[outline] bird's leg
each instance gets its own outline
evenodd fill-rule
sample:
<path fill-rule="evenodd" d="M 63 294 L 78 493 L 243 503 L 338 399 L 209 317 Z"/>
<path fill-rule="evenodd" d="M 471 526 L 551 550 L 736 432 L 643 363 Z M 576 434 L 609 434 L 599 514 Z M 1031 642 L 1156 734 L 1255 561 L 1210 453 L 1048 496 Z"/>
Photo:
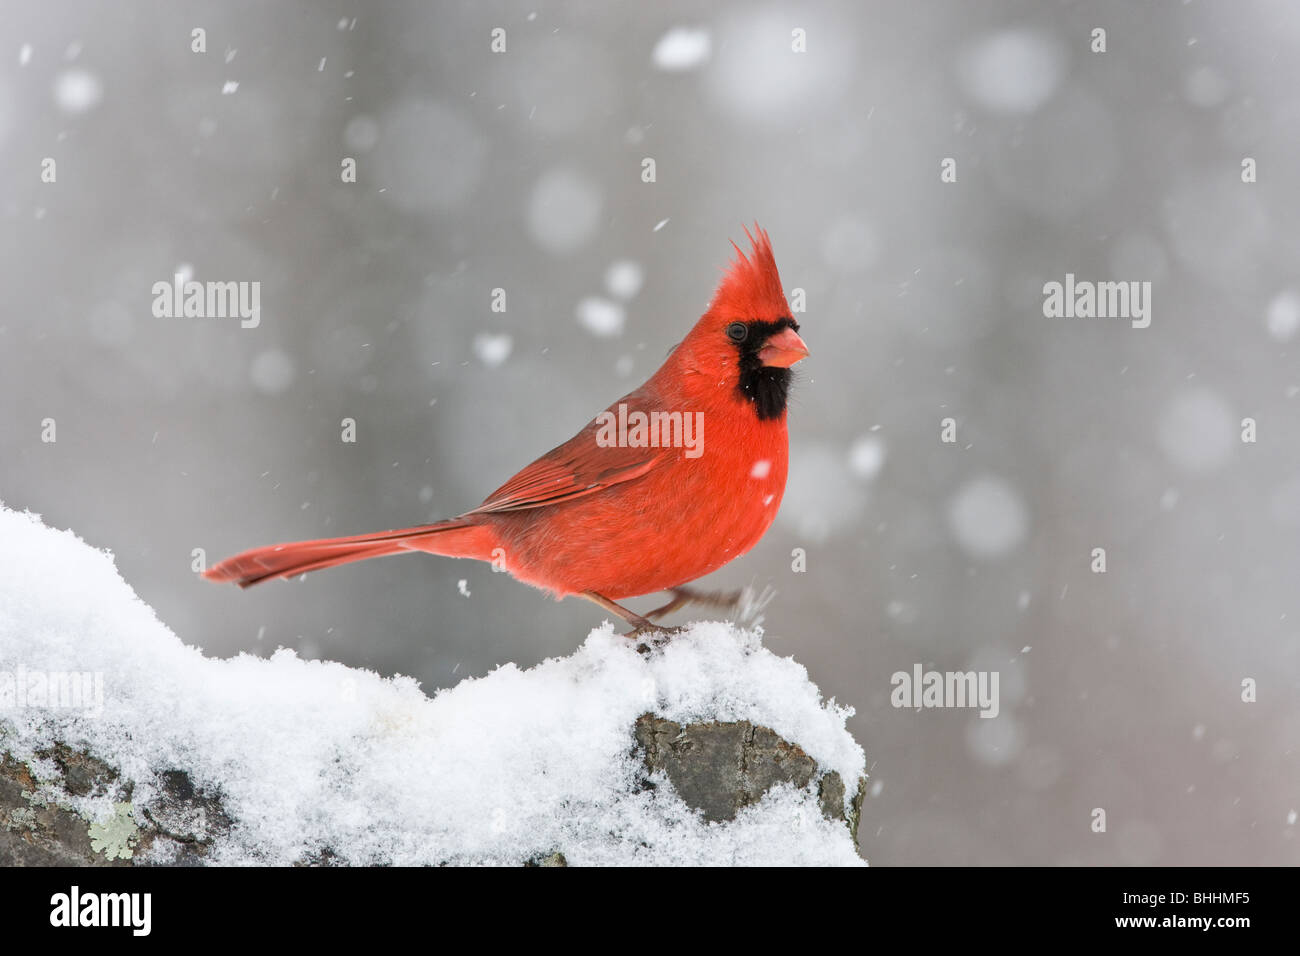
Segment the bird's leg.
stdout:
<path fill-rule="evenodd" d="M 674 597 L 667 604 L 646 613 L 645 617 L 654 620 L 690 604 L 699 604 L 727 610 L 738 610 L 741 606 L 745 593 L 744 589 L 728 592 L 706 592 L 683 586 L 668 589 Z"/>
<path fill-rule="evenodd" d="M 652 620 L 657 619 L 691 603 L 691 598 L 682 592 L 686 589 L 674 588 L 668 592 L 674 595 L 669 602 L 660 607 L 646 613 L 645 618 Z"/>
<path fill-rule="evenodd" d="M 706 592 L 684 586 L 668 589 L 674 598 L 666 604 L 647 613 L 644 617 L 654 620 L 689 604 L 700 604 L 722 609 L 744 626 L 752 626 L 762 621 L 762 612 L 775 595 L 775 591 L 767 586 L 760 593 L 749 587 L 729 592 L 716 591 Z"/>
<path fill-rule="evenodd" d="M 584 591 L 579 595 L 598 605 L 607 611 L 621 617 L 634 628 L 625 634 L 626 637 L 639 637 L 647 633 L 653 633 L 661 635 L 671 635 L 679 632 L 681 628 L 664 628 L 657 625 L 643 616 L 639 615 L 594 591 Z"/>
<path fill-rule="evenodd" d="M 620 617 L 630 624 L 638 628 L 651 625 L 650 621 L 613 601 L 594 591 L 584 591 L 579 595 L 598 605 L 604 609 Z"/>

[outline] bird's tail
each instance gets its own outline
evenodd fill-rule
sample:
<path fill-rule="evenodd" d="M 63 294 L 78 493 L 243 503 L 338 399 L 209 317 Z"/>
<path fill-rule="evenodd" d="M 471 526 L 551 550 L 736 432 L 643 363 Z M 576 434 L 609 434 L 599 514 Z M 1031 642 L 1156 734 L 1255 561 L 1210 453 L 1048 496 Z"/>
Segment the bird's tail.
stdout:
<path fill-rule="evenodd" d="M 204 578 L 219 582 L 232 582 L 247 587 L 275 577 L 287 578 L 308 572 L 366 559 L 416 551 L 448 556 L 491 560 L 497 539 L 491 528 L 462 518 L 455 518 L 429 525 L 365 535 L 280 544 L 253 549 L 222 561 L 203 573 Z"/>

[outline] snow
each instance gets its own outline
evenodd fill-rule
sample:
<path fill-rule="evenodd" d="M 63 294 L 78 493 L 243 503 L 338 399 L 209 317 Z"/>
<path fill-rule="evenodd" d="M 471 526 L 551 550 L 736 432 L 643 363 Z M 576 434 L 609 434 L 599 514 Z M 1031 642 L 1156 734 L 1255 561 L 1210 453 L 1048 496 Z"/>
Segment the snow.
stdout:
<path fill-rule="evenodd" d="M 994 476 L 980 476 L 965 483 L 951 499 L 948 511 L 949 527 L 957 541 L 967 553 L 976 558 L 991 558 L 1003 556 L 1016 548 L 1024 540 L 1029 520 L 1020 493 L 1005 480 Z"/>
<path fill-rule="evenodd" d="M 704 64 L 710 57 L 712 45 L 710 32 L 706 29 L 696 29 L 684 27 L 675 27 L 666 32 L 655 45 L 652 55 L 653 62 L 658 69 L 673 72 L 682 72 L 692 70 Z"/>
<path fill-rule="evenodd" d="M 957 71 L 962 87 L 979 105 L 992 112 L 1011 114 L 1027 114 L 1035 112 L 1054 95 L 1065 73 L 1066 56 L 1061 44 L 1052 36 L 1034 29 L 1016 27 L 985 35 L 972 42 L 960 57 Z"/>
<path fill-rule="evenodd" d="M 827 443 L 793 442 L 789 457 L 787 482 L 777 520 L 800 538 L 800 543 L 822 544 L 856 526 L 866 511 L 867 498 L 866 490 L 851 470 L 842 447 Z"/>
<path fill-rule="evenodd" d="M 860 31 L 843 29 L 825 9 L 804 8 L 793 21 L 787 11 L 772 7 L 731 9 L 714 28 L 713 52 L 708 70 L 702 74 L 704 93 L 718 112 L 730 121 L 740 121 L 770 128 L 793 122 L 803 125 L 842 97 L 845 89 L 855 89 L 865 51 L 860 46 Z"/>
<path fill-rule="evenodd" d="M 525 669 L 510 664 L 427 697 L 411 677 L 388 677 L 326 661 L 307 661 L 282 648 L 269 657 L 210 658 L 181 642 L 119 576 L 111 555 L 23 514 L 0 507 L 0 672 L 85 672 L 103 675 L 103 708 L 98 718 L 67 708 L 0 706 L 0 740 L 20 760 L 58 741 L 110 758 L 135 785 L 133 803 L 146 806 L 158 795 L 157 773 L 183 768 L 197 787 L 216 792 L 236 824 L 211 850 L 214 863 L 286 865 L 329 847 L 345 864 L 516 864 L 560 849 L 571 864 L 861 864 L 841 823 L 826 821 L 817 808 L 815 789 L 775 788 L 727 825 L 706 824 L 664 786 L 640 791 L 631 727 L 646 710 L 678 722 L 751 719 L 799 745 L 825 769 L 838 771 L 851 789 L 866 767 L 863 753 L 844 727 L 851 710 L 823 701 L 801 665 L 763 648 L 760 634 L 718 622 L 696 623 L 660 650 L 642 656 L 606 622 L 572 654 Z M 86 798 L 76 805 L 88 818 L 109 819 L 115 811 L 109 798 Z"/>
<path fill-rule="evenodd" d="M 612 262 L 605 274 L 605 285 L 608 292 L 615 297 L 626 301 L 636 296 L 644 283 L 644 271 L 637 261 L 623 259 Z"/>
<path fill-rule="evenodd" d="M 496 368 L 503 364 L 512 352 L 513 346 L 513 337 L 507 333 L 480 333 L 473 339 L 473 349 L 476 355 L 483 364 L 490 368 Z"/>
<path fill-rule="evenodd" d="M 612 337 L 620 335 L 624 329 L 626 314 L 624 307 L 619 303 L 597 296 L 590 296 L 582 299 L 576 307 L 576 313 L 580 322 L 588 331 L 600 337 Z"/>
<path fill-rule="evenodd" d="M 102 100 L 103 90 L 101 82 L 95 74 L 83 69 L 71 69 L 61 73 L 55 81 L 54 94 L 57 105 L 66 112 L 71 114 L 84 113 L 94 108 Z"/>
<path fill-rule="evenodd" d="M 576 250 L 594 237 L 599 226 L 602 203 L 600 190 L 587 175 L 570 168 L 555 168 L 544 173 L 535 184 L 528 202 L 527 221 L 529 234 L 541 247 L 554 254 L 567 254 Z"/>
<path fill-rule="evenodd" d="M 1288 290 L 1276 295 L 1269 303 L 1266 313 L 1266 326 L 1269 333 L 1276 341 L 1283 342 L 1290 340 L 1300 326 L 1300 297 L 1294 291 Z"/>
<path fill-rule="evenodd" d="M 878 436 L 867 434 L 857 439 L 850 448 L 849 456 L 850 468 L 854 475 L 863 480 L 872 480 L 877 477 L 883 467 L 886 455 L 885 444 Z"/>

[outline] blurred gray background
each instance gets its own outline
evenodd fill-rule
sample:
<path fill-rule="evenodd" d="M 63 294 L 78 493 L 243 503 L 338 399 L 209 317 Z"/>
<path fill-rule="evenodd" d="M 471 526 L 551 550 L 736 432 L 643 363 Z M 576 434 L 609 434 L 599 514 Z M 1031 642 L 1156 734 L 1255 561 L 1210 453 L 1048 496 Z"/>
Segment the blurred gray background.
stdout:
<path fill-rule="evenodd" d="M 731 4 L 53 2 L 20 0 L 0 19 L 0 270 L 0 499 L 114 551 L 124 577 L 182 638 L 217 656 L 278 647 L 418 678 L 429 692 L 501 665 L 569 653 L 603 615 L 583 601 L 556 603 L 484 565 L 418 556 L 365 563 L 242 592 L 195 578 L 192 548 L 214 561 L 252 545 L 405 526 L 461 512 L 648 376 L 704 308 L 745 222 L 769 229 L 786 289 L 806 289 L 808 345 L 790 415 L 792 474 L 780 519 L 757 549 L 705 583 L 776 587 L 765 642 L 802 662 L 825 693 L 849 705 L 873 775 L 859 842 L 872 864 L 1297 864 L 1299 799 L 1300 339 L 1300 8 L 1288 2 Z M 942 670 L 985 668 L 1001 672 L 1002 715 L 893 709 L 889 675 L 919 663 Z M 1042 284 L 1065 276 L 1153 283 L 1153 322 L 1043 318 Z M 199 279 L 261 282 L 262 320 L 154 318 L 151 285 L 180 271 Z M 339 442 L 342 418 L 358 421 L 358 442 Z M 1107 809 L 1107 833 L 1090 832 L 1092 808 Z M 1258 421 L 1257 443 L 1239 440 L 1243 417 Z M 942 418 L 957 420 L 957 443 L 940 442 Z M 939 182 L 944 157 L 957 160 L 957 183 Z M 1242 158 L 1257 160 L 1258 183 L 1241 182 Z M 1106 28 L 1107 53 L 1090 51 L 1092 28 Z M 1258 680 L 1258 703 L 1239 700 L 1246 677 Z M 43 158 L 57 160 L 57 183 L 40 182 Z M 357 160 L 357 183 L 340 182 L 343 158 Z M 807 549 L 807 573 L 791 572 L 792 549 Z M 1094 547 L 1107 549 L 1107 573 L 1090 571 Z M 192 29 L 206 29 L 207 53 L 191 52 Z M 40 441 L 44 418 L 57 420 L 57 443 Z M 506 52 L 490 52 L 492 28 L 505 29 Z M 496 287 L 507 290 L 507 312 L 489 309 Z M 656 182 L 641 182 L 643 158 L 656 160 Z"/>

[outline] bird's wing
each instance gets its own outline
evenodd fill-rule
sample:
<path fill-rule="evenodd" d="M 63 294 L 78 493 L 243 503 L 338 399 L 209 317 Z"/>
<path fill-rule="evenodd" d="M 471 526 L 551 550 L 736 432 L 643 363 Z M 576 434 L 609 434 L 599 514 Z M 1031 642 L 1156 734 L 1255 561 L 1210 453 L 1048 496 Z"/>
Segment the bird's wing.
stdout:
<path fill-rule="evenodd" d="M 594 493 L 610 486 L 642 477 L 657 465 L 673 458 L 672 449 L 599 445 L 597 441 L 598 422 L 594 420 L 575 436 L 524 468 L 467 515 L 515 511 L 541 507 L 571 500 Z M 647 401 L 635 393 L 620 400 L 628 405 L 629 411 L 649 406 Z M 617 403 L 609 411 L 616 415 Z"/>

